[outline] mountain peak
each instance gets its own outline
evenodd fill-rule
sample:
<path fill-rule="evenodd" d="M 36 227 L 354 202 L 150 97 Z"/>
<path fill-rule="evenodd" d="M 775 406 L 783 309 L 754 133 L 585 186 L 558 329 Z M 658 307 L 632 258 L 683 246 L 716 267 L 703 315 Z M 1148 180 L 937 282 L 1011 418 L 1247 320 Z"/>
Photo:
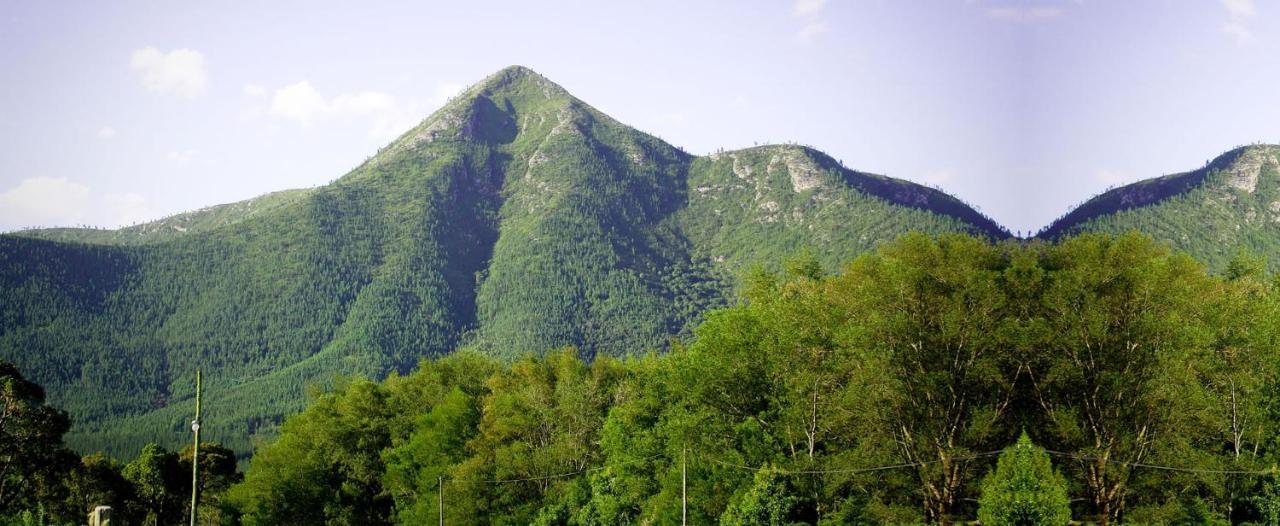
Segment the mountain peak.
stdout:
<path fill-rule="evenodd" d="M 1220 156 L 1209 163 L 1208 168 L 1218 170 L 1226 174 L 1222 182 L 1229 187 L 1249 193 L 1254 193 L 1265 168 L 1269 167 L 1273 169 L 1280 167 L 1280 160 L 1277 156 L 1280 151 L 1280 147 L 1267 144 L 1253 144 L 1234 149 Z"/>
<path fill-rule="evenodd" d="M 402 136 L 380 151 L 378 158 L 383 159 L 388 155 L 440 140 L 471 140 L 485 134 L 483 129 L 496 113 L 505 113 L 509 116 L 542 106 L 567 107 L 581 103 L 560 86 L 529 68 L 519 65 L 512 65 L 499 70 L 467 88 Z"/>

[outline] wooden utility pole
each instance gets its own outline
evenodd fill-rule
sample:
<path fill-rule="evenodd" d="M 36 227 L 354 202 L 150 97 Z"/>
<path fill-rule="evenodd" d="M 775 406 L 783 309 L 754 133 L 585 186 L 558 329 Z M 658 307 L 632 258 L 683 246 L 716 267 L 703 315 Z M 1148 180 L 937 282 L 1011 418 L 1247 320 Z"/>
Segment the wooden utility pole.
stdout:
<path fill-rule="evenodd" d="M 439 475 L 438 480 L 438 500 L 439 518 L 439 522 L 440 526 L 444 526 L 444 510 L 443 487 L 443 477 Z"/>
<path fill-rule="evenodd" d="M 682 473 L 682 526 L 687 526 L 687 446 L 682 451 L 681 467 Z"/>
<path fill-rule="evenodd" d="M 199 488 L 198 484 L 199 466 L 200 426 L 202 380 L 201 371 L 197 369 L 196 376 L 195 399 L 195 417 L 191 424 L 191 428 L 194 436 L 193 446 L 192 467 L 192 492 L 190 512 L 190 526 L 196 526 L 197 522 L 198 498 Z"/>

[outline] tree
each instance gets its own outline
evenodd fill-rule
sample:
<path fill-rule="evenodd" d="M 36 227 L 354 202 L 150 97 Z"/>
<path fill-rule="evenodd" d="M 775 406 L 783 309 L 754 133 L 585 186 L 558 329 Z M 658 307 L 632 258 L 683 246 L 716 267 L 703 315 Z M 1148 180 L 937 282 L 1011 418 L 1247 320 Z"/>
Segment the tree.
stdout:
<path fill-rule="evenodd" d="M 390 419 L 385 392 L 378 385 L 365 379 L 339 383 L 332 392 L 320 394 L 305 411 L 288 419 L 282 427 L 280 439 L 262 450 L 255 456 L 243 483 L 235 487 L 229 497 L 243 514 L 242 521 L 248 525 L 288 525 L 321 524 L 346 525 L 387 523 L 390 519 L 392 501 L 382 488 L 381 481 L 384 471 L 381 452 L 391 445 Z"/>
<path fill-rule="evenodd" d="M 792 524 L 804 524 L 801 522 L 793 522 L 795 509 L 800 499 L 790 494 L 790 488 L 783 475 L 775 469 L 766 468 L 756 472 L 752 485 L 739 495 L 720 518 L 720 526 L 788 526 Z"/>
<path fill-rule="evenodd" d="M 63 435 L 70 429 L 70 420 L 64 412 L 45 404 L 44 391 L 40 386 L 25 379 L 13 364 L 0 361 L 0 516 L 24 510 L 35 509 L 39 503 L 60 499 L 63 488 L 61 480 L 75 466 L 77 457 L 63 446 Z"/>
<path fill-rule="evenodd" d="M 995 470 L 983 479 L 978 514 L 979 521 L 985 526 L 1060 526 L 1070 522 L 1070 502 L 1065 478 L 1052 466 L 1049 454 L 1032 443 L 1025 431 L 1015 445 L 1007 449 L 1000 455 Z"/>
<path fill-rule="evenodd" d="M 402 524 L 427 524 L 439 516 L 437 492 L 450 467 L 466 458 L 465 444 L 474 435 L 479 419 L 479 409 L 476 401 L 456 386 L 446 397 L 418 419 L 414 432 L 407 441 L 383 455 L 387 465 L 385 486 L 396 498 L 397 517 Z"/>
<path fill-rule="evenodd" d="M 133 484 L 123 476 L 121 466 L 114 460 L 101 453 L 82 457 L 80 466 L 68 475 L 65 482 L 68 488 L 69 495 L 66 502 L 72 514 L 79 518 L 89 513 L 98 506 L 106 505 L 113 509 L 115 523 L 134 523 L 128 513 L 135 497 Z"/>
<path fill-rule="evenodd" d="M 133 485 L 138 509 L 134 515 L 139 518 L 141 523 L 153 526 L 176 524 L 185 516 L 183 503 L 185 494 L 179 489 L 186 478 L 176 455 L 155 444 L 149 444 L 144 447 L 136 458 L 124 467 L 123 476 Z"/>
<path fill-rule="evenodd" d="M 971 487 L 980 464 L 969 458 L 971 454 L 988 450 L 1007 439 L 1007 419 L 1014 397 L 1017 365 L 1009 343 L 1015 331 L 1013 308 L 1004 283 L 1011 259 L 1004 250 L 970 237 L 945 235 L 937 239 L 918 234 L 908 235 L 854 261 L 833 283 L 839 304 L 857 322 L 843 332 L 843 344 L 857 350 L 853 362 L 861 367 L 857 384 L 872 386 L 862 391 L 867 407 L 864 440 L 892 445 L 898 462 L 912 464 L 927 521 L 949 524 L 956 509 L 975 488 Z"/>
<path fill-rule="evenodd" d="M 1209 362 L 1213 334 L 1205 306 L 1216 296 L 1213 282 L 1200 265 L 1142 236 L 1133 234 L 1119 237 L 1092 235 L 1068 239 L 1053 247 L 1046 247 L 1041 260 L 1048 279 L 1040 296 L 1040 320 L 1045 326 L 1034 346 L 1039 361 L 1028 368 L 1031 394 L 1056 448 L 1071 451 L 1077 456 L 1086 495 L 1099 523 L 1105 526 L 1123 515 L 1133 483 L 1140 482 L 1130 465 L 1157 460 L 1183 463 L 1201 456 L 1188 438 L 1200 436 L 1208 421 L 1208 408 L 1214 397 L 1206 392 L 1197 365 Z M 1152 479 L 1151 496 L 1169 488 L 1167 473 Z"/>
<path fill-rule="evenodd" d="M 226 493 L 233 485 L 241 480 L 242 476 L 237 470 L 237 461 L 233 451 L 217 443 L 205 442 L 200 445 L 199 474 L 199 523 L 203 525 L 212 525 L 229 523 L 234 512 L 224 500 Z M 189 475 L 192 470 L 193 447 L 188 444 L 178 456 L 179 471 Z M 185 484 L 180 488 L 174 488 L 177 494 L 185 495 L 184 490 L 190 491 L 190 482 L 184 479 Z M 190 503 L 184 499 L 187 518 L 190 512 Z"/>

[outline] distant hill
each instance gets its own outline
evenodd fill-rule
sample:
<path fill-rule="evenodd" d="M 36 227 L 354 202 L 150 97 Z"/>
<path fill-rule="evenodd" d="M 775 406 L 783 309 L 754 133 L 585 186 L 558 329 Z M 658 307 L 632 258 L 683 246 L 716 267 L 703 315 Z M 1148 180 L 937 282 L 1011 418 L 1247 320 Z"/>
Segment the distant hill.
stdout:
<path fill-rule="evenodd" d="M 665 348 L 706 310 L 730 302 L 737 274 L 753 263 L 777 267 L 784 258 L 806 248 L 831 269 L 877 243 L 909 231 L 970 233 L 993 238 L 1009 237 L 1003 228 L 945 193 L 908 182 L 846 169 L 820 151 L 779 144 L 699 157 L 619 123 L 529 69 L 511 66 L 484 79 L 340 179 L 322 188 L 282 192 L 118 230 L 59 229 L 27 231 L 0 236 L 0 359 L 16 361 L 26 376 L 47 387 L 51 402 L 69 410 L 77 423 L 71 440 L 78 448 L 132 456 L 144 441 L 185 441 L 195 369 L 205 370 L 207 436 L 245 453 L 253 437 L 304 405 L 304 389 L 340 374 L 380 377 L 466 345 L 506 358 L 572 344 L 594 353 L 624 355 Z"/>
<path fill-rule="evenodd" d="M 1110 190 L 1091 199 L 1054 222 L 1037 236 L 1051 239 L 1082 232 L 1104 232 L 1117 233 L 1134 230 L 1148 234 L 1196 257 L 1214 269 L 1221 270 L 1242 249 L 1267 257 L 1269 261 L 1280 262 L 1280 145 L 1251 145 L 1235 149 L 1221 155 L 1197 170 L 1137 182 Z"/>
<path fill-rule="evenodd" d="M 295 203 L 310 194 L 308 188 L 273 192 L 254 198 L 233 203 L 210 206 L 196 211 L 180 213 L 158 220 L 118 229 L 78 228 L 49 228 L 25 230 L 9 233 L 15 236 L 73 243 L 128 245 L 145 244 L 169 240 L 188 234 L 199 233 L 221 228 L 272 210 Z"/>

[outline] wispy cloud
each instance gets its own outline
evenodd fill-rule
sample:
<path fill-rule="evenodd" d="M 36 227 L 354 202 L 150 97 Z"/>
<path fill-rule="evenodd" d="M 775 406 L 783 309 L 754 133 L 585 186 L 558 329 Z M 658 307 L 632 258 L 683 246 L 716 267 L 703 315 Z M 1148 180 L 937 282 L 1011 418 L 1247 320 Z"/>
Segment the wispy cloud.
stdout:
<path fill-rule="evenodd" d="M 97 194 L 88 186 L 63 178 L 41 176 L 24 179 L 15 186 L 0 193 L 0 230 L 31 227 L 72 226 L 91 224 L 113 227 L 131 224 L 156 216 L 144 197 L 134 192 Z"/>
<path fill-rule="evenodd" d="M 803 43 L 811 43 L 820 35 L 824 33 L 829 29 L 827 23 L 822 21 L 816 21 L 805 24 L 796 34 L 796 38 Z"/>
<path fill-rule="evenodd" d="M 825 6 L 828 0 L 796 0 L 793 9 L 793 14 L 796 16 L 802 16 L 817 15 Z"/>
<path fill-rule="evenodd" d="M 1029 7 L 1011 6 L 992 6 L 984 9 L 985 15 L 989 18 L 1008 22 L 1029 23 L 1054 19 L 1062 16 L 1065 12 L 1062 8 L 1051 6 L 1033 6 Z"/>
<path fill-rule="evenodd" d="M 456 82 L 446 81 L 436 83 L 434 94 L 430 101 L 434 106 L 442 106 L 451 98 L 459 94 L 465 87 L 461 84 Z"/>
<path fill-rule="evenodd" d="M 117 130 L 113 127 L 105 125 L 98 129 L 95 135 L 98 139 L 105 140 L 110 140 L 115 138 L 118 134 Z"/>
<path fill-rule="evenodd" d="M 802 43 L 808 44 L 814 42 L 818 36 L 828 31 L 829 27 L 827 22 L 822 18 L 823 12 L 827 4 L 827 0 L 794 0 L 792 15 L 802 21 L 802 26 L 795 34 L 795 38 Z"/>
<path fill-rule="evenodd" d="M 1222 23 L 1221 30 L 1233 38 L 1237 44 L 1242 45 L 1249 43 L 1254 37 L 1250 22 L 1256 16 L 1256 6 L 1254 0 L 1219 0 L 1227 12 L 1228 20 Z"/>
<path fill-rule="evenodd" d="M 368 119 L 372 121 L 368 135 L 371 140 L 384 141 L 394 138 L 420 121 L 431 111 L 441 106 L 465 88 L 457 82 L 439 82 L 429 96 L 423 98 L 403 100 L 384 92 L 372 91 L 325 96 L 308 81 L 304 80 L 275 90 L 266 109 L 266 115 L 307 126 L 327 121 L 342 119 Z M 244 91 L 253 98 L 252 90 L 247 85 Z"/>
<path fill-rule="evenodd" d="M 189 49 L 178 49 L 164 53 L 153 46 L 133 51 L 129 67 L 139 74 L 143 87 L 149 91 L 169 94 L 184 98 L 194 98 L 204 95 L 207 90 L 208 75 L 204 56 L 200 52 Z"/>
<path fill-rule="evenodd" d="M 387 94 L 374 91 L 367 91 L 351 94 L 341 94 L 327 99 L 307 81 L 303 81 L 275 90 L 268 112 L 269 115 L 295 121 L 305 125 L 326 118 L 348 115 L 367 115 L 387 111 L 393 108 L 395 104 L 394 98 Z"/>

